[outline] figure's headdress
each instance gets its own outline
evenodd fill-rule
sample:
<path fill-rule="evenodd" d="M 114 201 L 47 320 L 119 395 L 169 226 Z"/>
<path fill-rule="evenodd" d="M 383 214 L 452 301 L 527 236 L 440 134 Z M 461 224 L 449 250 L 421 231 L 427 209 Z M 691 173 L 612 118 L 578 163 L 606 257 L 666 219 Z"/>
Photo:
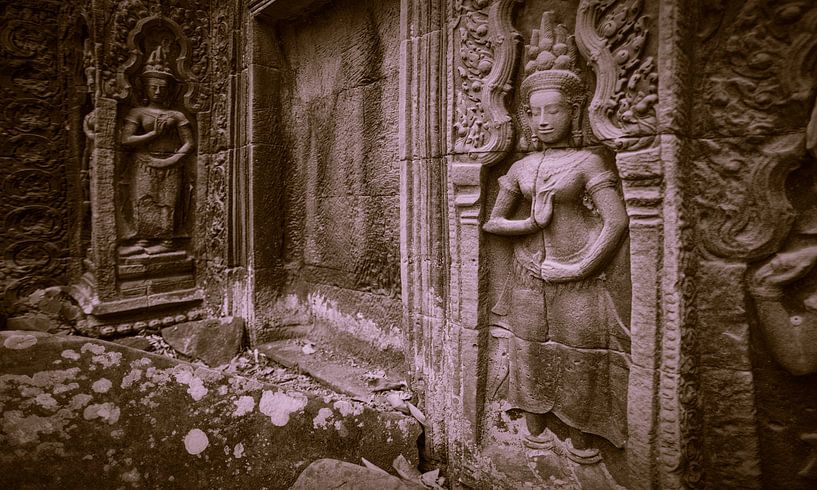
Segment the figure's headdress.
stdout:
<path fill-rule="evenodd" d="M 526 61 L 525 68 L 525 76 L 520 88 L 521 104 L 520 109 L 525 112 L 529 112 L 529 101 L 532 93 L 539 90 L 553 89 L 562 92 L 571 105 L 582 105 L 585 98 L 584 84 L 577 68 L 577 50 L 574 36 L 570 35 L 563 24 L 554 25 L 552 12 L 543 12 L 539 29 L 533 29 L 529 45 L 525 46 Z M 574 141 L 577 142 L 581 135 L 581 115 L 579 110 L 574 115 Z M 535 135 L 530 135 L 531 139 L 535 140 Z"/>
<path fill-rule="evenodd" d="M 168 62 L 165 50 L 165 46 L 159 45 L 149 56 L 142 73 L 142 77 L 150 77 L 161 78 L 171 80 L 176 80 Z"/>

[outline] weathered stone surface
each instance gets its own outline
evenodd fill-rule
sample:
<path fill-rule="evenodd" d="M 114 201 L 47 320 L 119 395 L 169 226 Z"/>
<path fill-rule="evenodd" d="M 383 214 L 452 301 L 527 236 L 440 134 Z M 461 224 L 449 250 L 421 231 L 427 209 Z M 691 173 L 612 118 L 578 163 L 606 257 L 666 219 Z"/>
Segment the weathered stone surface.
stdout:
<path fill-rule="evenodd" d="M 281 240 L 255 239 L 263 256 L 278 254 L 278 260 L 287 263 L 287 289 L 283 293 L 296 295 L 300 303 L 314 312 L 318 318 L 350 338 L 356 337 L 380 349 L 383 338 L 400 344 L 401 328 L 399 161 L 397 157 L 399 46 L 399 1 L 339 1 L 314 10 L 301 18 L 280 24 L 276 32 L 281 59 L 280 136 L 268 132 L 267 145 L 287 141 L 289 159 L 280 165 L 284 173 L 272 181 L 285 189 L 284 213 L 278 213 L 279 206 L 267 206 L 266 213 L 255 218 L 261 227 L 268 228 L 267 222 L 284 216 Z M 262 166 L 272 170 L 267 153 L 281 154 L 276 147 L 260 145 Z M 257 70 L 259 85 L 276 75 L 267 68 Z M 272 102 L 255 95 L 262 110 Z M 275 259 L 262 260 L 263 265 L 273 267 Z M 273 199 L 276 192 L 258 198 Z M 273 305 L 263 305 L 268 312 Z"/>
<path fill-rule="evenodd" d="M 329 488 L 346 488 L 362 490 L 418 490 L 427 488 L 419 484 L 414 484 L 388 474 L 384 471 L 379 471 L 343 461 L 328 459 L 321 459 L 310 464 L 301 474 L 289 490 L 315 490 Z"/>
<path fill-rule="evenodd" d="M 189 322 L 172 326 L 162 330 L 162 336 L 164 340 L 180 353 L 190 357 L 200 359 L 210 366 L 214 367 L 225 364 L 241 351 L 244 340 L 244 319 L 239 317 L 229 317 L 220 319 Z"/>
<path fill-rule="evenodd" d="M 309 463 L 325 457 L 359 462 L 362 457 L 385 469 L 402 453 L 414 465 L 418 464 L 417 439 L 420 433 L 419 423 L 398 413 L 380 413 L 348 399 L 322 399 L 176 361 L 101 341 L 18 331 L 4 331 L 0 333 L 0 405 L 3 409 L 0 430 L 0 485 L 4 488 L 53 487 L 70 488 L 121 485 L 152 488 L 201 486 L 204 481 L 209 487 L 288 488 Z"/>
<path fill-rule="evenodd" d="M 114 342 L 123 346 L 138 350 L 149 351 L 153 350 L 151 343 L 144 337 L 138 336 L 134 336 L 115 340 Z"/>
<path fill-rule="evenodd" d="M 52 320 L 47 315 L 35 313 L 30 313 L 25 315 L 9 318 L 6 322 L 6 329 L 11 330 L 21 330 L 47 332 L 55 332 L 58 328 Z"/>

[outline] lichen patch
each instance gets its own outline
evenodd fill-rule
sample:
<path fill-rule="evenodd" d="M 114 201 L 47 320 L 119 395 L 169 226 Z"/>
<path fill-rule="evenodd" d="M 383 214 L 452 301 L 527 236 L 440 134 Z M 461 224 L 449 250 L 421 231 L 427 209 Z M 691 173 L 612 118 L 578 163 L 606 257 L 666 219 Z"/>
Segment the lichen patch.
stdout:
<path fill-rule="evenodd" d="M 197 455 L 203 452 L 209 444 L 209 440 L 205 432 L 195 427 L 194 429 L 190 430 L 184 438 L 184 444 L 187 452 L 192 455 Z"/>
<path fill-rule="evenodd" d="M 134 368 L 124 376 L 121 383 L 121 387 L 124 389 L 130 388 L 134 383 L 139 381 L 142 377 L 143 373 L 142 369 Z"/>
<path fill-rule="evenodd" d="M 81 355 L 75 351 L 71 349 L 66 349 L 61 353 L 61 357 L 70 360 L 75 361 L 80 359 Z"/>
<path fill-rule="evenodd" d="M 252 412 L 254 408 L 255 404 L 254 398 L 250 396 L 242 396 L 234 402 L 236 407 L 236 408 L 232 415 L 235 417 L 239 417 L 247 414 Z"/>
<path fill-rule="evenodd" d="M 306 396 L 300 393 L 287 393 L 264 391 L 259 406 L 259 410 L 265 415 L 269 416 L 272 423 L 277 426 L 285 426 L 289 421 L 291 414 L 302 410 L 307 404 L 308 400 Z"/>
<path fill-rule="evenodd" d="M 97 393 L 107 393 L 111 389 L 112 385 L 111 381 L 105 378 L 101 378 L 93 383 L 92 386 L 93 391 Z"/>
<path fill-rule="evenodd" d="M 108 352 L 99 354 L 92 357 L 92 362 L 100 365 L 105 368 L 110 368 L 119 365 L 123 356 L 121 352 Z"/>
<path fill-rule="evenodd" d="M 119 408 L 115 404 L 108 402 L 100 404 L 93 404 L 88 406 L 84 409 L 83 416 L 85 420 L 93 420 L 98 418 L 111 425 L 115 424 L 119 420 L 121 412 Z"/>
<path fill-rule="evenodd" d="M 352 416 L 357 416 L 363 413 L 364 408 L 363 404 L 344 400 L 339 400 L 334 403 L 334 407 L 343 417 Z"/>
<path fill-rule="evenodd" d="M 240 442 L 234 446 L 233 455 L 235 459 L 241 459 L 244 455 L 245 449 L 244 445 Z"/>
<path fill-rule="evenodd" d="M 35 415 L 25 416 L 23 412 L 18 410 L 4 412 L 2 416 L 2 430 L 5 435 L 6 439 L 10 444 L 19 446 L 31 443 L 37 442 L 40 434 L 50 434 L 61 431 L 66 422 L 58 417 L 43 417 Z"/>
<path fill-rule="evenodd" d="M 321 408 L 316 416 L 313 420 L 313 427 L 316 429 L 322 428 L 326 428 L 329 424 L 330 420 L 333 418 L 334 414 L 332 410 L 325 407 Z"/>
<path fill-rule="evenodd" d="M 99 355 L 105 352 L 105 347 L 101 345 L 92 343 L 86 343 L 81 347 L 80 351 L 83 353 L 87 352 L 91 352 L 92 354 Z"/>
<path fill-rule="evenodd" d="M 37 339 L 34 335 L 24 334 L 22 335 L 13 335 L 6 337 L 3 343 L 4 347 L 9 349 L 16 350 L 20 350 L 27 349 L 37 344 Z"/>
<path fill-rule="evenodd" d="M 201 378 L 195 376 L 194 373 L 187 369 L 174 369 L 173 376 L 177 382 L 188 386 L 188 392 L 195 402 L 202 399 L 208 392 L 207 388 L 205 387 Z"/>

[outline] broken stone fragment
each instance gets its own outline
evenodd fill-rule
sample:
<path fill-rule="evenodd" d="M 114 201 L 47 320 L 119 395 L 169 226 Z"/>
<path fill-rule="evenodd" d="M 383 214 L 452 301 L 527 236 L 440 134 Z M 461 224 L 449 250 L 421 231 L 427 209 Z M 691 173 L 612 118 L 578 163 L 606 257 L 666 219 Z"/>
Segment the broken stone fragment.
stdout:
<path fill-rule="evenodd" d="M 170 327 L 164 328 L 161 333 L 164 340 L 178 352 L 187 356 L 200 359 L 210 366 L 219 366 L 227 363 L 241 352 L 244 338 L 244 320 L 239 317 L 226 317 L 220 319 L 202 320 L 178 324 Z"/>
<path fill-rule="evenodd" d="M 320 459 L 309 465 L 301 474 L 290 490 L 299 490 L 327 488 L 327 483 L 331 482 L 333 488 L 353 488 L 361 490 L 405 490 L 424 489 L 425 487 L 419 484 L 406 481 L 387 473 L 346 462 L 332 459 Z"/>

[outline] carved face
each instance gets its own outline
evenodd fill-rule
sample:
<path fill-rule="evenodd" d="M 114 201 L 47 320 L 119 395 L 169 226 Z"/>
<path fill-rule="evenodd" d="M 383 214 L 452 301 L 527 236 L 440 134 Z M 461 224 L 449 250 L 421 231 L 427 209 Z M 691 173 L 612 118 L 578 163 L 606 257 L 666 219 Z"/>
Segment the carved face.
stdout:
<path fill-rule="evenodd" d="M 566 144 L 570 137 L 573 108 L 563 94 L 557 90 L 548 89 L 536 91 L 531 94 L 530 103 L 529 123 L 531 130 L 541 142 L 547 145 Z"/>
<path fill-rule="evenodd" d="M 156 77 L 150 77 L 145 79 L 145 89 L 148 100 L 153 103 L 163 103 L 166 99 L 170 89 L 168 81 L 164 79 Z"/>

